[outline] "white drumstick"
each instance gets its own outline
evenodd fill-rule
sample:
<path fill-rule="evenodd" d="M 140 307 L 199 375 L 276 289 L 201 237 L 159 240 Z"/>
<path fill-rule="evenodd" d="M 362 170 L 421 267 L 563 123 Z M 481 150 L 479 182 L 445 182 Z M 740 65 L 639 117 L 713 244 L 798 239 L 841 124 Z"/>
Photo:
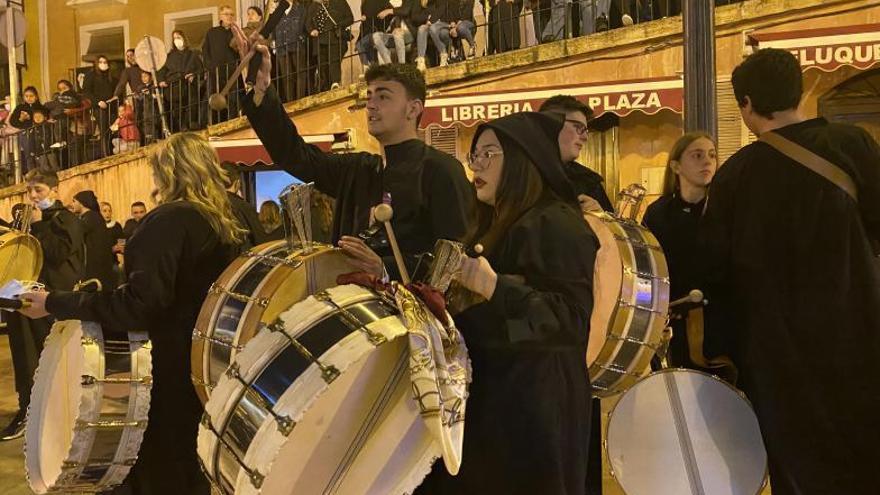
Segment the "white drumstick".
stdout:
<path fill-rule="evenodd" d="M 381 204 L 375 207 L 374 214 L 375 219 L 383 223 L 385 226 L 391 248 L 403 282 L 405 284 L 410 284 L 410 279 L 391 224 L 391 220 L 393 216 L 393 210 L 391 206 L 386 204 Z"/>
<path fill-rule="evenodd" d="M 689 303 L 699 303 L 704 301 L 704 295 L 702 291 L 698 289 L 694 289 L 689 292 L 687 296 L 680 298 L 669 303 L 669 307 L 671 308 L 678 305 Z"/>

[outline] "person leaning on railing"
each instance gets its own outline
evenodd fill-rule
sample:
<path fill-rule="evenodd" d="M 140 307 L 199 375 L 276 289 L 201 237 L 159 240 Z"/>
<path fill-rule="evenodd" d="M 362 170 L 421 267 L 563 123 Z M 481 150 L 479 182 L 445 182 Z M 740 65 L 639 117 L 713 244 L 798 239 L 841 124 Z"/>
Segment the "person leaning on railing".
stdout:
<path fill-rule="evenodd" d="M 277 85 L 282 101 L 292 101 L 305 95 L 308 87 L 307 78 L 307 72 L 308 58 L 303 41 L 305 36 L 306 1 L 292 0 L 288 9 L 275 28 L 274 35 L 278 81 Z"/>
<path fill-rule="evenodd" d="M 199 81 L 198 76 L 204 68 L 200 55 L 190 48 L 185 32 L 176 29 L 172 34 L 173 44 L 168 54 L 166 63 L 158 75 L 159 87 L 169 88 L 168 97 L 171 117 L 169 123 L 171 132 L 200 129 L 204 127 L 199 106 Z"/>
<path fill-rule="evenodd" d="M 313 59 L 317 59 L 318 67 L 318 83 L 315 87 L 320 91 L 338 88 L 341 81 L 341 60 L 348 47 L 348 43 L 351 39 L 350 27 L 353 23 L 353 14 L 346 0 L 315 0 L 307 9 L 306 22 L 306 29 L 311 40 L 310 48 Z"/>

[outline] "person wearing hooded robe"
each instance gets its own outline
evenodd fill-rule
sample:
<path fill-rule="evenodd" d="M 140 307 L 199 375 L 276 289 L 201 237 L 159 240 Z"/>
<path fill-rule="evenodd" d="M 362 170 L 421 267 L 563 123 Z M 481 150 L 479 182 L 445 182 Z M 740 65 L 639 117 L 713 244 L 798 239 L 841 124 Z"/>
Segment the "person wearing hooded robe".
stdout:
<path fill-rule="evenodd" d="M 468 246 L 483 245 L 483 257 L 466 259 L 449 297 L 452 314 L 467 343 L 473 371 L 465 417 L 466 425 L 461 468 L 457 476 L 449 475 L 439 461 L 416 494 L 585 494 L 591 387 L 585 359 L 592 305 L 592 280 L 598 240 L 583 219 L 571 184 L 563 174 L 557 139 L 564 122 L 554 115 L 526 112 L 508 116 L 478 127 L 468 158 L 478 201 L 474 214 L 475 221 L 465 240 Z"/>
<path fill-rule="evenodd" d="M 71 204 L 73 213 L 77 215 L 83 223 L 85 248 L 85 280 L 96 279 L 100 281 L 103 290 L 111 290 L 116 287 L 117 277 L 114 270 L 114 260 L 113 247 L 116 242 L 106 224 L 100 212 L 100 207 L 96 196 L 92 190 L 85 190 L 75 194 Z"/>

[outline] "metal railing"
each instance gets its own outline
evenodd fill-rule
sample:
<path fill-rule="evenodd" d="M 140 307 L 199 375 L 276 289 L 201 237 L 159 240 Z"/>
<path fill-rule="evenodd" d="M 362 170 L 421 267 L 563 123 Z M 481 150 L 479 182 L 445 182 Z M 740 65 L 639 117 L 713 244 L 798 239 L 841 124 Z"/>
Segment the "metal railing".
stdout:
<path fill-rule="evenodd" d="M 286 44 L 273 44 L 272 80 L 283 102 L 292 101 L 340 86 L 357 83 L 367 65 L 378 62 L 380 52 L 386 52 L 394 62 L 402 51 L 406 62 L 412 62 L 423 52 L 426 67 L 439 66 L 443 52 L 447 63 L 455 63 L 471 57 L 495 54 L 548 42 L 561 40 L 680 14 L 680 0 L 491 0 L 482 7 L 489 15 L 478 15 L 467 24 L 460 23 L 453 29 L 446 23 L 409 27 L 409 34 L 395 37 L 392 29 L 361 34 L 363 22 L 359 20 L 352 25 L 314 36 L 304 32 L 299 40 Z M 77 106 L 57 107 L 45 123 L 21 130 L 7 125 L 0 134 L 0 184 L 7 185 L 14 182 L 16 166 L 23 173 L 36 166 L 64 169 L 114 154 L 126 153 L 163 138 L 165 124 L 170 133 L 200 129 L 239 117 L 244 84 L 239 78 L 227 97 L 228 107 L 220 112 L 208 108 L 208 97 L 222 88 L 237 64 L 230 63 L 213 69 L 203 69 L 192 74 L 160 72 L 158 85 L 151 84 L 141 91 L 131 92 L 123 99 L 108 98 L 105 108 L 83 96 Z M 717 6 L 736 3 L 744 0 L 715 0 Z M 20 160 L 13 160 L 13 148 L 18 147 Z M 159 97 L 163 100 L 164 115 L 160 113 Z"/>

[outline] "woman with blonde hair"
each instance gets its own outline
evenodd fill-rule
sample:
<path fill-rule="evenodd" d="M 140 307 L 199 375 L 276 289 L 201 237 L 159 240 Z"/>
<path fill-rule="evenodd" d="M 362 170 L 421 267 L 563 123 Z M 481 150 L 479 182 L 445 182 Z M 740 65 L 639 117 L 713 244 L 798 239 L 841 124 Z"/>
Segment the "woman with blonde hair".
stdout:
<path fill-rule="evenodd" d="M 97 293 L 55 291 L 27 294 L 33 306 L 22 311 L 26 316 L 39 317 L 51 314 L 57 318 L 93 321 L 118 330 L 143 329 L 149 333 L 153 348 L 153 383 L 148 425 L 137 460 L 125 483 L 112 493 L 145 495 L 178 493 L 192 495 L 208 495 L 211 488 L 200 470 L 196 450 L 197 427 L 203 409 L 190 380 L 190 357 L 191 337 L 198 313 L 210 286 L 236 255 L 246 232 L 235 221 L 224 186 L 226 179 L 215 152 L 204 138 L 192 133 L 175 134 L 161 144 L 151 159 L 157 206 L 144 218 L 126 246 L 124 262 L 128 283 L 112 291 Z"/>
<path fill-rule="evenodd" d="M 696 258 L 698 254 L 698 223 L 704 209 L 709 184 L 714 176 L 717 167 L 716 146 L 711 136 L 703 132 L 684 134 L 674 145 L 669 155 L 664 178 L 664 188 L 662 196 L 648 207 L 642 222 L 658 239 L 666 257 L 671 281 L 670 300 L 686 296 L 692 289 L 697 288 Z M 670 366 L 695 367 L 689 356 L 689 349 L 686 337 L 686 319 L 678 319 L 673 321 L 673 335 L 668 356 Z"/>
<path fill-rule="evenodd" d="M 280 240 L 284 238 L 284 232 L 281 211 L 279 205 L 273 201 L 269 200 L 263 202 L 260 206 L 258 216 L 265 232 L 267 241 Z"/>

